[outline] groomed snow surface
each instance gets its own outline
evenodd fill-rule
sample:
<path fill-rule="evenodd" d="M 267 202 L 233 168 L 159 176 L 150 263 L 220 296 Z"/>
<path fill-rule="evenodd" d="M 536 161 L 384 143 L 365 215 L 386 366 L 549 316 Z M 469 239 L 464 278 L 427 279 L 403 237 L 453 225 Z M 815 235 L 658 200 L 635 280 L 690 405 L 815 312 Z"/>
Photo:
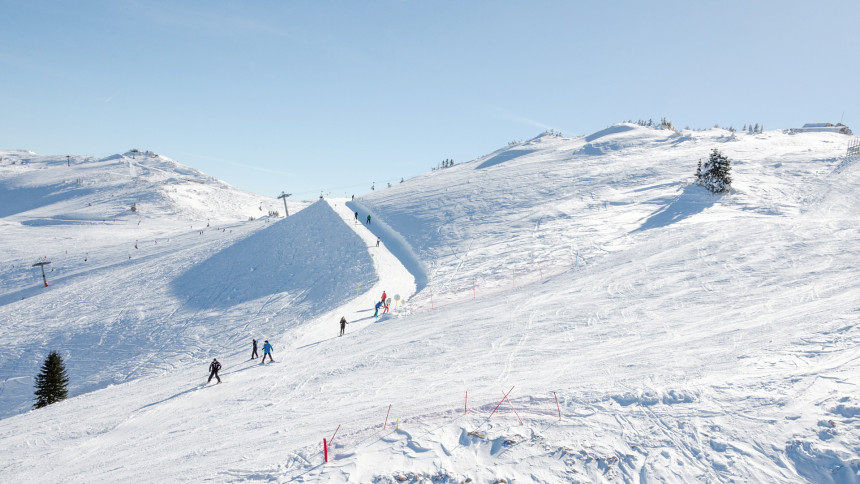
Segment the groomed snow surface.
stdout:
<path fill-rule="evenodd" d="M 24 151 L 0 151 L 0 454 L 0 476 L 4 482 L 446 482 L 860 482 L 860 243 L 860 160 L 843 157 L 850 137 L 832 133 L 731 133 L 721 130 L 675 132 L 621 124 L 585 137 L 542 136 L 356 199 L 291 204 L 290 218 L 264 216 L 282 201 L 244 193 L 165 158 L 124 155 L 98 160 L 40 156 Z M 32 411 L 32 382 L 46 353 L 55 349 L 63 355 L 71 380 L 71 399 Z M 733 191 L 714 196 L 691 183 L 697 160 L 705 157 L 716 147 L 733 161 Z M 251 337 L 274 344 L 274 364 L 249 359 Z M 384 289 L 398 304 L 376 318 L 372 308 Z M 223 363 L 222 384 L 205 383 L 213 356 Z M 42 256 L 52 261 L 47 288 L 33 264 Z M 338 336 L 341 315 L 350 322 L 344 337 Z M 323 438 L 333 441 L 323 462 Z"/>

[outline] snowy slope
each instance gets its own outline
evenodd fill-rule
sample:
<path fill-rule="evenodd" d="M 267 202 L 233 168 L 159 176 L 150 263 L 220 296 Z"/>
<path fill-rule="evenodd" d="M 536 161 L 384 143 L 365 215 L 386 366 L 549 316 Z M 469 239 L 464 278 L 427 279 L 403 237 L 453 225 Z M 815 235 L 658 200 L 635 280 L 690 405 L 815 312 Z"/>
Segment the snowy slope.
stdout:
<path fill-rule="evenodd" d="M 72 156 L 41 156 L 25 151 L 0 151 L 0 182 L 2 207 L 0 217 L 18 220 L 31 226 L 69 223 L 102 222 L 118 217 L 132 216 L 136 219 L 167 216 L 192 220 L 246 220 L 250 216 L 266 215 L 271 210 L 284 209 L 279 200 L 244 192 L 163 156 L 149 153 L 133 152 L 97 159 Z M 139 211 L 131 213 L 129 207 L 135 202 Z M 258 210 L 262 205 L 266 211 L 262 213 Z"/>
<path fill-rule="evenodd" d="M 194 262 L 172 272 L 154 271 L 121 281 L 125 293 L 110 297 L 112 271 L 81 276 L 91 289 L 63 295 L 76 309 L 88 306 L 95 292 L 119 309 L 153 311 L 164 299 L 124 299 L 153 281 L 169 284 L 181 323 L 201 320 L 227 330 L 224 335 L 195 328 L 210 345 L 164 370 L 0 421 L 1 474 L 11 480 L 39 479 L 50 481 L 134 480 L 145 474 L 149 481 L 399 482 L 426 478 L 438 482 L 783 482 L 858 482 L 860 478 L 860 367 L 858 222 L 860 162 L 841 158 L 848 138 L 830 133 L 737 135 L 720 130 L 681 133 L 622 124 L 579 139 L 542 136 L 471 162 L 427 174 L 343 206 L 343 201 L 312 205 L 302 223 L 287 221 L 212 246 L 183 245 Z M 223 302 L 271 257 L 283 266 L 275 272 L 307 274 L 313 310 L 294 298 L 288 283 L 272 302 L 257 289 L 236 296 L 237 304 Z M 716 146 L 734 161 L 734 192 L 715 197 L 689 184 L 696 162 Z M 326 236 L 309 243 L 327 256 L 296 264 L 295 257 L 278 259 L 274 234 L 305 240 L 322 225 Z M 410 302 L 378 320 L 368 316 L 381 288 L 404 297 L 418 290 Z M 247 359 L 251 334 L 274 340 L 276 363 L 264 367 Z M 203 386 L 206 365 L 214 354 L 224 363 L 224 385 Z M 141 342 L 151 335 L 141 323 L 117 333 Z M 0 310 L 3 322 L 21 319 L 20 307 L 7 302 Z M 260 258 L 243 259 L 248 241 L 260 235 Z M 323 464 L 321 440 L 336 433 L 328 464 Z M 35 330 L 7 331 L 0 340 L 31 338 Z M 373 224 L 355 224 L 350 210 L 373 214 Z M 352 322 L 345 337 L 336 337 L 340 314 Z M 278 325 L 259 322 L 270 314 L 287 319 Z M 81 360 L 68 353 L 73 379 Z M 169 348 L 158 347 L 151 354 L 159 359 Z M 257 326 L 237 329 L 247 319 Z"/>
<path fill-rule="evenodd" d="M 186 359 L 193 359 L 215 352 L 237 338 L 245 339 L 244 327 L 279 332 L 289 319 L 275 320 L 276 308 L 308 299 L 303 293 L 315 283 L 314 279 L 288 285 L 289 273 L 266 273 L 267 277 L 282 276 L 278 283 L 251 287 L 223 285 L 241 301 L 220 303 L 217 313 L 200 310 L 191 296 L 207 287 L 201 279 L 176 288 L 175 283 L 195 274 L 195 264 L 232 247 L 247 247 L 243 267 L 264 266 L 259 259 L 278 262 L 268 251 L 277 246 L 287 257 L 289 246 L 302 244 L 309 236 L 304 230 L 298 240 L 269 225 L 268 217 L 251 222 L 247 219 L 284 206 L 281 201 L 243 192 L 168 159 L 129 153 L 97 160 L 75 158 L 55 157 L 0 151 L 0 208 L 3 216 L 0 220 L 0 319 L 5 322 L 0 328 L 0 416 L 9 416 L 31 408 L 32 378 L 48 348 L 62 348 L 71 359 L 75 375 L 72 385 L 73 395 L 169 370 Z M 271 311 L 248 316 L 246 309 L 235 312 L 237 321 L 227 324 L 232 310 L 241 304 L 265 296 L 271 301 Z M 31 264 L 47 256 L 49 288 L 42 287 L 41 272 Z M 284 221 L 285 228 L 302 221 L 298 216 Z M 290 202 L 293 213 L 308 204 Z M 130 212 L 131 203 L 137 203 L 138 212 Z M 243 282 L 248 279 L 232 276 L 232 281 Z M 218 319 L 203 317 L 218 313 Z"/>

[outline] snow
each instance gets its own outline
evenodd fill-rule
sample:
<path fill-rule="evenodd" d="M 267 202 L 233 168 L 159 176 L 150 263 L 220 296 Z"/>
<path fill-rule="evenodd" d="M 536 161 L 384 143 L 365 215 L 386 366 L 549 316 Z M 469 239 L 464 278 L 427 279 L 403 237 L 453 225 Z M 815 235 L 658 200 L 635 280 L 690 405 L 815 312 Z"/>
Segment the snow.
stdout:
<path fill-rule="evenodd" d="M 582 137 L 541 136 L 354 200 L 319 200 L 286 219 L 247 219 L 277 209 L 280 200 L 248 195 L 166 159 L 82 161 L 66 168 L 64 158 L 5 151 L 0 166 L 0 328 L 0 444 L 4 481 L 146 481 L 409 482 L 714 482 L 860 482 L 859 246 L 860 162 L 843 156 L 849 137 L 833 133 L 731 133 L 721 130 L 679 132 L 622 124 Z M 70 400 L 29 412 L 37 366 L 52 348 L 62 352 L 72 381 Z M 696 163 L 715 147 L 732 160 L 733 191 L 715 196 L 692 184 Z M 273 342 L 275 363 L 263 365 L 249 358 L 251 337 Z M 383 291 L 407 301 L 376 319 L 372 307 Z M 32 263 L 46 254 L 56 269 L 45 289 Z M 212 356 L 223 362 L 222 384 L 203 385 Z M 337 432 L 324 464 L 322 442 Z M 341 315 L 350 322 L 345 337 L 338 336 Z M 134 215 L 126 209 L 136 199 L 144 209 Z M 82 177 L 86 193 L 67 182 Z"/>

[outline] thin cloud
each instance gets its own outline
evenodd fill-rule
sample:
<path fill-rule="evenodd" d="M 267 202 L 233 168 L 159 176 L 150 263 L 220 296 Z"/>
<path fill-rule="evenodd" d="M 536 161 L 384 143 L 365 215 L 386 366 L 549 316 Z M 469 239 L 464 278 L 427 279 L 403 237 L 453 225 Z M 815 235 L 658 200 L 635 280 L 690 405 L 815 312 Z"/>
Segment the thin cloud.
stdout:
<path fill-rule="evenodd" d="M 284 176 L 293 176 L 292 173 L 258 166 L 235 162 L 218 158 L 193 154 L 183 154 L 184 157 L 194 158 L 206 160 L 224 164 L 240 168 L 248 169 L 261 172 L 266 173 Z"/>
<path fill-rule="evenodd" d="M 550 125 L 512 113 L 500 107 L 495 107 L 500 114 L 502 119 L 509 121 L 515 122 L 538 128 L 545 131 L 552 129 L 561 131 L 565 131 L 557 126 Z"/>
<path fill-rule="evenodd" d="M 334 61 L 346 64 L 362 64 L 368 66 L 378 65 L 377 61 L 357 47 L 358 43 L 350 42 L 319 29 L 293 25 L 288 22 L 289 16 L 285 14 L 290 6 L 283 6 L 279 9 L 269 10 L 264 9 L 256 10 L 238 4 L 200 5 L 190 6 L 173 2 L 154 5 L 150 2 L 131 1 L 118 4 L 114 8 L 137 20 L 143 19 L 154 24 L 182 30 L 192 30 L 206 35 L 219 36 L 259 36 L 282 39 L 302 47 L 316 49 Z"/>
<path fill-rule="evenodd" d="M 117 8 L 121 8 L 136 18 L 144 18 L 154 23 L 170 27 L 178 27 L 184 29 L 191 29 L 212 34 L 226 34 L 233 35 L 237 33 L 288 37 L 287 31 L 270 22 L 257 20 L 241 13 L 239 9 L 227 10 L 219 10 L 217 6 L 189 7 L 175 3 L 166 3 L 154 6 L 149 2 L 133 2 L 122 3 Z"/>

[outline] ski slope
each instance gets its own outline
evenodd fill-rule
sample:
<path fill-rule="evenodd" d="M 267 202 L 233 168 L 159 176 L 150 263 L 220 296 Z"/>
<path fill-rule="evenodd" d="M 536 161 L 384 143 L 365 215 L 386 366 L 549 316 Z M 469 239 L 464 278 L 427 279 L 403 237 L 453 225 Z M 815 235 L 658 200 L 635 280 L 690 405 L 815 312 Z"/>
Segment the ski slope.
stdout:
<path fill-rule="evenodd" d="M 354 200 L 322 200 L 283 221 L 222 221 L 221 232 L 172 226 L 171 245 L 123 260 L 134 224 L 125 224 L 121 238 L 99 226 L 98 236 L 75 236 L 89 225 L 26 225 L 45 205 L 4 216 L 3 265 L 26 260 L 30 251 L 7 252 L 40 230 L 57 240 L 76 240 L 76 252 L 106 253 L 99 270 L 79 266 L 46 289 L 32 269 L 3 272 L 0 312 L 4 408 L 13 405 L 0 422 L 1 475 L 7 480 L 80 481 L 147 481 L 414 482 L 859 482 L 860 450 L 858 222 L 860 163 L 843 157 L 848 137 L 830 133 L 731 133 L 721 130 L 675 132 L 622 124 L 582 137 L 542 136 Z M 56 347 L 63 354 L 72 377 L 72 398 L 41 410 L 25 412 L 39 360 Z M 696 162 L 716 146 L 733 161 L 733 192 L 716 197 L 691 184 Z M 372 306 L 383 290 L 410 300 L 394 312 L 373 319 Z M 275 364 L 248 360 L 251 336 L 273 342 Z M 213 355 L 224 365 L 221 385 L 203 385 Z M 19 183 L 23 174 L 4 166 L 0 183 Z M 70 198 L 45 206 L 74 214 Z M 341 315 L 351 322 L 344 337 L 337 337 Z M 321 439 L 334 436 L 325 464 Z M 155 226 L 175 218 L 166 212 Z"/>

